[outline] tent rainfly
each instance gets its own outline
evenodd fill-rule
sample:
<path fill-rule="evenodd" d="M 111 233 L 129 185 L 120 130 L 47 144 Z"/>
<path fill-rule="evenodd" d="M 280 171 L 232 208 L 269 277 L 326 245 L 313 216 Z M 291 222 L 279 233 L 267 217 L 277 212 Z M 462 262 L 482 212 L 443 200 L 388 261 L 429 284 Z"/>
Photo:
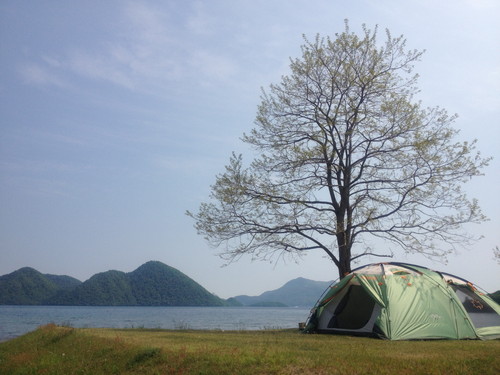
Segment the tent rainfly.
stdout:
<path fill-rule="evenodd" d="M 305 327 L 305 332 L 331 333 L 372 336 L 392 340 L 433 339 L 491 339 L 500 338 L 500 306 L 484 293 L 480 292 L 473 284 L 461 278 L 441 272 L 436 272 L 424 267 L 401 263 L 377 263 L 358 268 L 328 288 L 313 309 Z"/>

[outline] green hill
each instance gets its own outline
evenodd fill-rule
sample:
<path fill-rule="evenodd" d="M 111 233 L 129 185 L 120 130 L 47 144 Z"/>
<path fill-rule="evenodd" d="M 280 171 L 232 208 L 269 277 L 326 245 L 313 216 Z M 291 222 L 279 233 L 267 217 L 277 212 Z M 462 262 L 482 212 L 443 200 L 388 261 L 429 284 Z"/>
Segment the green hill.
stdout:
<path fill-rule="evenodd" d="M 96 274 L 83 283 L 69 276 L 45 275 L 31 268 L 23 268 L 7 275 L 0 276 L 0 305 L 53 305 L 106 306 L 220 306 L 230 304 L 212 294 L 186 275 L 176 269 L 159 262 L 151 261 L 141 266 L 134 271 L 129 273 L 113 270 Z"/>
<path fill-rule="evenodd" d="M 130 305 L 137 305 L 136 301 L 131 291 L 128 279 L 126 274 L 122 272 L 113 270 L 94 275 L 89 279 L 72 289 L 68 290 L 62 291 L 53 298 L 46 302 L 51 305 L 76 305 L 107 306 Z"/>
<path fill-rule="evenodd" d="M 78 285 L 80 281 L 69 276 L 63 277 L 53 277 L 53 275 L 45 275 L 34 269 L 29 267 L 25 267 L 6 275 L 0 276 L 0 304 L 7 305 L 38 305 L 43 304 L 48 300 L 53 297 L 61 290 L 72 285 Z"/>
<path fill-rule="evenodd" d="M 497 291 L 493 293 L 489 294 L 489 297 L 493 299 L 493 300 L 499 304 L 500 304 L 500 290 Z"/>
<path fill-rule="evenodd" d="M 75 278 L 68 276 L 64 275 L 60 275 L 44 274 L 45 278 L 46 277 L 54 283 L 55 283 L 58 288 L 63 290 L 67 290 L 72 289 L 82 283 L 81 281 Z"/>
<path fill-rule="evenodd" d="M 219 298 L 209 292 L 193 280 L 181 272 L 176 269 L 156 261 L 150 261 L 129 274 L 128 274 L 131 290 L 136 299 L 138 305 L 163 306 L 219 306 L 223 305 L 223 301 Z"/>

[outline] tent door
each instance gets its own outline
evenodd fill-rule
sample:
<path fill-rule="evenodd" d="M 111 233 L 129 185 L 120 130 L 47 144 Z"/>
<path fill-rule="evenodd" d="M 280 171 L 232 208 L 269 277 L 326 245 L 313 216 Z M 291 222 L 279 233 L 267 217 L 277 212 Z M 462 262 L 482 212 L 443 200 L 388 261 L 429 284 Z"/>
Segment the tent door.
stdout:
<path fill-rule="evenodd" d="M 331 302 L 323 315 L 318 328 L 330 331 L 342 331 L 366 333 L 371 333 L 376 319 L 380 313 L 380 308 L 361 285 L 357 285 L 353 284 L 348 287 L 345 293 L 338 298 Z"/>

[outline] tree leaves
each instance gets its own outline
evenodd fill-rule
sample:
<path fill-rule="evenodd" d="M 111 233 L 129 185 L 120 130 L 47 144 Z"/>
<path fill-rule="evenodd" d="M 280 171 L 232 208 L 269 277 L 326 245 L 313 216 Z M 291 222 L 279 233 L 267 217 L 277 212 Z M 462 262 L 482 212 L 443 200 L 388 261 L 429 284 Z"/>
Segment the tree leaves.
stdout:
<path fill-rule="evenodd" d="M 247 253 L 257 258 L 267 259 L 274 254 L 295 254 L 314 249 L 324 250 L 337 266 L 341 276 L 350 271 L 350 260 L 375 251 L 362 248 L 365 238 L 379 238 L 408 252 L 419 252 L 431 256 L 446 257 L 456 245 L 472 241 L 473 237 L 461 232 L 462 224 L 486 220 L 476 201 L 467 199 L 462 190 L 462 183 L 479 173 L 489 160 L 481 157 L 474 142 L 460 142 L 456 140 L 458 131 L 452 127 L 457 117 L 438 107 L 424 108 L 412 98 L 418 91 L 416 85 L 418 76 L 412 73 L 414 65 L 422 56 L 422 52 L 407 49 L 404 37 L 393 38 L 387 30 L 385 43 L 380 47 L 377 41 L 377 29 L 371 31 L 364 25 L 361 36 L 351 32 L 346 22 L 346 30 L 334 38 L 316 36 L 313 42 L 305 39 L 301 58 L 291 59 L 291 73 L 262 94 L 254 129 L 242 138 L 261 154 L 245 168 L 242 156 L 233 154 L 225 172 L 216 178 L 210 203 L 203 203 L 196 214 L 189 213 L 196 221 L 196 228 L 215 246 L 225 245 L 221 255 L 231 260 Z M 361 248 L 354 256 L 351 251 L 355 244 Z"/>

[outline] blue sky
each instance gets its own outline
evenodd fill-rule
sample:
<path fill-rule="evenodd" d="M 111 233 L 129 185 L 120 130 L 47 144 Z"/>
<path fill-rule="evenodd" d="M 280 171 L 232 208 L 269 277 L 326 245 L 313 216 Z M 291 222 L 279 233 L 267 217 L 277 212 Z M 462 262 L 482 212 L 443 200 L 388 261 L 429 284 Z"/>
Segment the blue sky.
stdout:
<path fill-rule="evenodd" d="M 299 57 L 302 36 L 331 35 L 344 30 L 344 19 L 348 18 L 352 29 L 358 31 L 363 23 L 406 36 L 408 48 L 427 51 L 416 69 L 420 74 L 420 99 L 429 106 L 439 105 L 460 116 L 455 124 L 463 141 L 477 138 L 482 155 L 495 157 L 483 176 L 471 181 L 466 188 L 470 197 L 477 197 L 490 222 L 466 228 L 485 237 L 470 249 L 462 249 L 445 264 L 435 264 L 418 255 L 408 256 L 399 253 L 394 260 L 420 264 L 465 277 L 489 291 L 500 289 L 500 265 L 494 260 L 492 249 L 500 243 L 500 95 L 499 4 L 496 0 L 322 1 L 309 0 L 117 1 L 4 1 L 0 4 L 0 229 L 0 274 L 6 274 L 29 265 L 44 273 L 66 274 L 85 280 L 95 273 L 113 269 L 129 272 L 149 260 L 158 260 L 177 268 L 221 297 L 258 293 L 277 288 L 296 276 L 328 281 L 337 278 L 336 268 L 320 253 L 312 253 L 296 261 L 254 262 L 246 258 L 227 266 L 195 231 L 184 211 L 196 209 L 207 198 L 216 174 L 222 172 L 232 151 L 250 156 L 250 149 L 239 140 L 242 134 L 252 129 L 261 90 L 287 73 L 289 57 Z M 362 263 L 378 261 L 366 257 Z"/>

